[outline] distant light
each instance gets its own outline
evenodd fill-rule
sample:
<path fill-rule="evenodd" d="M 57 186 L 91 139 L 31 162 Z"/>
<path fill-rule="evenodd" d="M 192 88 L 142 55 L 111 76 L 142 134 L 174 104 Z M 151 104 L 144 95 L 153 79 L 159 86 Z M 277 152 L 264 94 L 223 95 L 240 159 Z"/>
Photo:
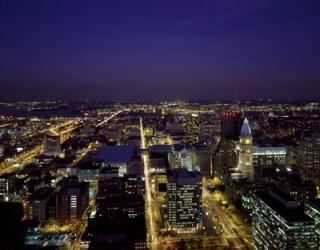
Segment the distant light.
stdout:
<path fill-rule="evenodd" d="M 288 172 L 292 172 L 292 171 L 291 167 L 286 167 L 286 169 Z"/>
<path fill-rule="evenodd" d="M 19 153 L 23 151 L 23 148 L 21 147 L 17 147 L 16 149 L 18 153 Z"/>

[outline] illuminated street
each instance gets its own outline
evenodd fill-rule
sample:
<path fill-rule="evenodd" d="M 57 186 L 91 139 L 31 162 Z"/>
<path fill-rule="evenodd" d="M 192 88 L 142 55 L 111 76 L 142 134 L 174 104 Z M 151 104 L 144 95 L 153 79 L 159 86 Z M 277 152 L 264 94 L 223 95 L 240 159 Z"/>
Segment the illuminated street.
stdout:
<path fill-rule="evenodd" d="M 146 155 L 142 155 L 143 159 L 144 172 L 145 180 L 146 193 L 145 197 L 146 211 L 147 211 L 146 216 L 147 225 L 149 226 L 149 235 L 148 242 L 150 246 L 151 249 L 157 249 L 157 247 L 158 241 L 156 232 L 155 227 L 153 215 L 152 196 L 151 192 L 152 192 L 150 185 L 151 181 L 150 180 L 150 176 L 148 166 L 148 156 Z M 141 146 L 142 150 L 147 148 L 144 131 L 143 122 L 142 118 L 140 118 L 140 126 L 141 142 Z"/>
<path fill-rule="evenodd" d="M 34 158 L 42 153 L 44 148 L 43 145 L 38 145 L 40 146 L 37 146 L 33 149 L 27 152 L 21 153 L 23 154 L 18 154 L 13 158 L 7 161 L 0 163 L 0 174 L 3 173 L 8 173 L 20 168 L 24 168 L 22 167 L 27 164 L 32 162 Z M 61 143 L 65 142 L 71 135 L 74 130 L 76 129 L 78 122 L 77 120 L 71 120 L 58 125 L 48 129 L 39 132 L 39 134 L 44 134 L 49 131 L 56 134 L 60 134 L 61 136 Z"/>
<path fill-rule="evenodd" d="M 209 209 L 208 213 L 220 223 L 221 223 L 224 232 L 223 235 L 231 244 L 233 248 L 242 249 L 253 249 L 252 244 L 251 235 L 246 234 L 244 230 L 236 224 L 231 217 L 232 216 L 225 211 L 222 207 L 218 205 L 218 200 L 214 199 L 213 195 L 209 193 L 206 187 L 203 190 L 204 200 L 207 200 L 209 203 Z M 249 227 L 249 225 L 246 226 Z"/>

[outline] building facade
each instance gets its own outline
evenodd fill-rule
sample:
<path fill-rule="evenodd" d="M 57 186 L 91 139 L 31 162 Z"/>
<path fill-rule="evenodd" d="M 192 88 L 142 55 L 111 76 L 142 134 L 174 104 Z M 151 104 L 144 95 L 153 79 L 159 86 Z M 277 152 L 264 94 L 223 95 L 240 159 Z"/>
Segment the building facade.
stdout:
<path fill-rule="evenodd" d="M 296 162 L 297 166 L 301 169 L 302 177 L 303 175 L 304 180 L 313 180 L 317 186 L 318 192 L 319 194 L 320 186 L 320 137 L 319 133 L 314 135 L 303 139 L 297 142 L 297 150 L 295 151 L 297 154 L 296 158 Z"/>
<path fill-rule="evenodd" d="M 253 209 L 252 213 L 253 221 L 252 226 L 254 245 L 255 250 L 256 249 L 318 249 L 316 244 L 315 225 L 314 220 L 305 214 L 303 207 L 289 196 L 276 189 L 272 190 L 268 190 L 256 192 L 253 196 Z"/>
<path fill-rule="evenodd" d="M 316 241 L 317 246 L 320 247 L 320 199 L 312 199 L 305 202 L 305 213 L 309 216 L 314 219 L 315 223 Z"/>
<path fill-rule="evenodd" d="M 200 172 L 192 172 L 185 169 L 174 169 L 168 175 L 168 193 L 167 197 L 168 215 L 168 231 L 174 231 L 178 233 L 191 232 L 195 232 L 196 230 L 201 228 L 202 222 L 202 178 Z"/>
<path fill-rule="evenodd" d="M 62 181 L 59 185 L 56 197 L 56 219 L 59 223 L 63 224 L 64 223 L 68 223 L 72 221 L 81 220 L 83 213 L 88 205 L 89 199 L 89 184 L 86 182 L 79 182 L 76 180 L 71 179 L 67 179 Z"/>
<path fill-rule="evenodd" d="M 44 154 L 46 155 L 59 156 L 61 153 L 61 149 L 60 136 L 58 135 L 46 135 L 44 141 Z"/>

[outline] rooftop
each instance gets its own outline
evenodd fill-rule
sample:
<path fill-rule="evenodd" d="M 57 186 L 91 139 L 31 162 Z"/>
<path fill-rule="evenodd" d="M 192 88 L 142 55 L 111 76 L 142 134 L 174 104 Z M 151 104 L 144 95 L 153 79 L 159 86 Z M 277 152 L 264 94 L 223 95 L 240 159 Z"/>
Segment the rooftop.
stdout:
<path fill-rule="evenodd" d="M 287 152 L 287 148 L 285 147 L 255 147 L 257 146 L 253 147 L 253 155 L 281 155 L 279 154 L 285 155 Z"/>
<path fill-rule="evenodd" d="M 45 200 L 49 198 L 54 194 L 55 190 L 54 188 L 49 187 L 45 187 L 43 188 L 42 188 L 38 190 L 29 197 L 29 200 Z"/>
<path fill-rule="evenodd" d="M 91 155 L 92 160 L 95 161 L 103 161 L 109 164 L 118 164 L 125 163 L 125 164 L 129 163 L 132 159 L 137 153 L 137 148 L 131 145 L 121 145 L 111 146 L 107 145 L 109 146 L 104 146 L 99 149 L 96 154 Z"/>
<path fill-rule="evenodd" d="M 181 168 L 177 168 L 179 169 L 174 169 L 168 173 L 168 181 L 172 183 L 175 182 L 178 184 L 191 184 L 196 183 L 201 181 L 202 179 L 200 172 L 196 171 L 188 171 L 187 169 Z"/>
<path fill-rule="evenodd" d="M 277 189 L 273 189 L 271 190 L 267 190 L 256 192 L 256 196 L 262 200 L 265 203 L 273 210 L 288 222 L 310 222 L 314 221 L 308 216 L 304 213 L 304 209 L 303 206 L 286 194 Z"/>
<path fill-rule="evenodd" d="M 315 207 L 318 207 L 316 208 L 320 209 L 320 199 L 311 199 L 313 200 L 309 200 L 305 202 L 308 203 Z"/>

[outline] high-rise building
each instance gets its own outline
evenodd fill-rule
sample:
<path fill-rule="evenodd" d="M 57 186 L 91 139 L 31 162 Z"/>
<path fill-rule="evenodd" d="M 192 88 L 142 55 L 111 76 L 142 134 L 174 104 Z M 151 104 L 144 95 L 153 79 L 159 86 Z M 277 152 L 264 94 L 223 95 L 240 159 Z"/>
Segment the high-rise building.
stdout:
<path fill-rule="evenodd" d="M 235 141 L 231 140 L 222 140 L 219 144 L 219 145 L 216 151 L 214 152 L 213 157 L 213 168 L 214 176 L 219 178 L 220 179 L 225 179 L 226 176 L 225 176 L 229 169 L 231 169 L 235 168 L 237 164 L 236 143 Z"/>
<path fill-rule="evenodd" d="M 61 149 L 60 136 L 58 135 L 46 135 L 44 141 L 44 154 L 46 155 L 59 156 L 61 153 Z"/>
<path fill-rule="evenodd" d="M 103 178 L 99 180 L 99 190 L 97 194 L 96 201 L 97 206 L 98 214 L 102 216 L 109 216 L 113 215 L 116 216 L 123 215 L 129 218 L 143 217 L 145 208 L 144 199 L 144 195 L 145 185 L 143 177 L 138 175 L 126 175 L 123 177 L 119 177 Z"/>
<path fill-rule="evenodd" d="M 29 218 L 40 222 L 44 222 L 48 220 L 51 216 L 53 219 L 55 215 L 55 211 L 53 211 L 55 208 L 55 188 L 45 187 L 38 190 L 34 193 L 28 198 L 28 216 Z M 53 206 L 49 205 L 53 204 Z"/>
<path fill-rule="evenodd" d="M 251 182 L 253 181 L 254 176 L 253 159 L 253 155 L 252 138 L 251 129 L 249 123 L 247 119 L 245 119 L 241 128 L 240 139 L 240 145 L 238 164 L 238 170 L 242 173 L 242 177 L 247 180 Z"/>
<path fill-rule="evenodd" d="M 274 189 L 272 190 L 259 191 L 253 195 L 253 209 L 252 213 L 253 221 L 252 225 L 254 245 L 254 249 L 318 249 L 316 245 L 315 224 L 314 220 L 304 213 L 304 207 L 288 195 L 278 190 Z"/>
<path fill-rule="evenodd" d="M 75 221 L 82 218 L 83 213 L 86 208 L 88 204 L 89 198 L 89 184 L 86 182 L 80 182 L 73 178 L 64 179 L 58 183 L 58 191 L 56 197 L 56 218 L 58 222 L 62 223 L 66 223 L 71 221 Z"/>
<path fill-rule="evenodd" d="M 89 218 L 87 231 L 88 241 L 90 245 L 90 249 L 147 249 L 146 245 L 145 210 L 144 193 L 145 185 L 143 176 L 139 175 L 126 175 L 122 177 L 107 177 L 99 179 L 99 186 L 96 198 L 96 206 L 94 212 L 92 212 Z"/>
<path fill-rule="evenodd" d="M 202 222 L 202 178 L 200 172 L 192 172 L 185 169 L 175 169 L 168 173 L 168 193 L 167 197 L 168 213 L 168 231 L 174 231 L 178 233 L 189 232 L 193 232 L 201 228 Z"/>
<path fill-rule="evenodd" d="M 309 216 L 314 219 L 315 223 L 316 241 L 317 246 L 320 247 L 320 199 L 312 199 L 305 202 L 305 213 Z"/>
<path fill-rule="evenodd" d="M 319 193 L 320 185 L 320 136 L 319 134 L 315 134 L 310 137 L 307 137 L 297 142 L 297 148 L 295 151 L 296 155 L 297 153 L 296 159 L 296 163 L 301 170 L 302 175 L 304 180 L 313 180 L 315 183 Z"/>
<path fill-rule="evenodd" d="M 190 146 L 186 144 L 174 144 L 176 145 L 172 145 L 172 151 L 169 155 L 169 160 L 171 168 L 171 169 L 180 168 L 184 168 L 189 170 L 190 172 L 193 168 L 192 157 L 192 150 Z"/>
<path fill-rule="evenodd" d="M 221 121 L 221 139 L 225 139 L 238 140 L 240 135 L 241 121 L 241 117 L 239 113 L 233 112 L 225 112 L 222 114 Z"/>
<path fill-rule="evenodd" d="M 3 201 L 10 201 L 14 195 L 16 187 L 16 173 L 5 173 L 0 176 L 0 200 Z"/>
<path fill-rule="evenodd" d="M 206 145 L 194 145 L 193 148 L 194 157 L 192 157 L 195 162 L 193 165 L 196 166 L 197 169 L 199 169 L 202 176 L 206 176 L 208 177 L 213 176 L 212 163 L 213 153 L 210 147 Z"/>

